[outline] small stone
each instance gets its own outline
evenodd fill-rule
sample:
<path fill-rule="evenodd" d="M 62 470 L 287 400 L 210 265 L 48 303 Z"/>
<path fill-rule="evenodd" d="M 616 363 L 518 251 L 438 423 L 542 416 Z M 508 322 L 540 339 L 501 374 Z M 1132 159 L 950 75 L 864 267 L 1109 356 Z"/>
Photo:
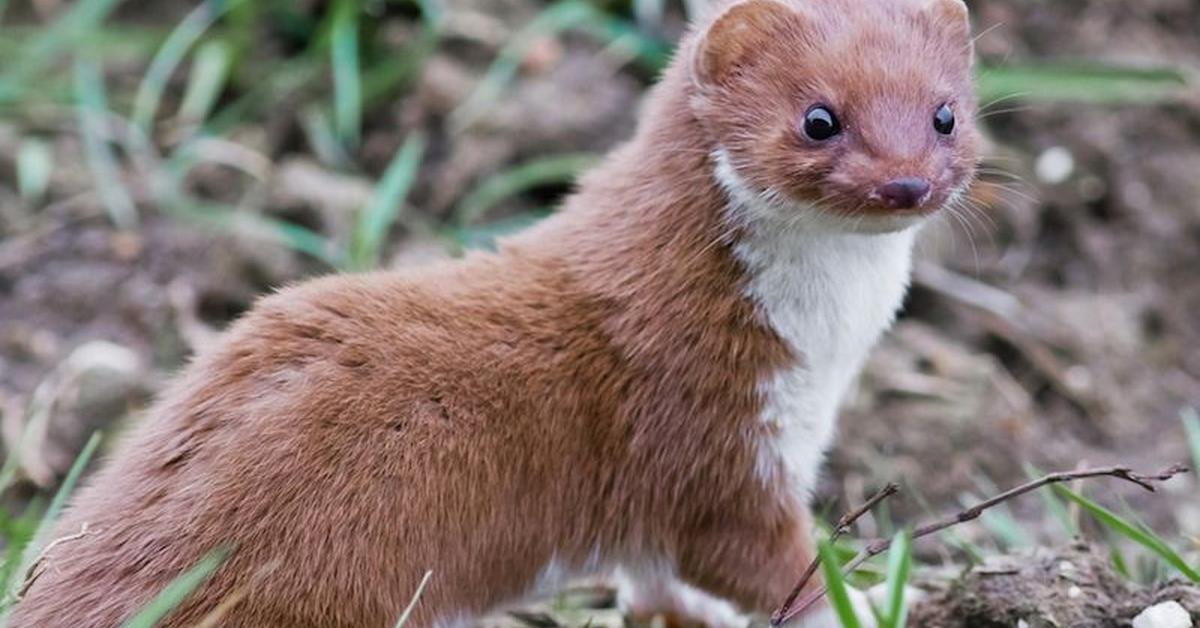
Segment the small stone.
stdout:
<path fill-rule="evenodd" d="M 111 234 L 109 243 L 110 249 L 115 256 L 122 261 L 130 262 L 135 260 L 141 253 L 144 247 L 144 242 L 142 237 L 136 233 L 122 231 Z"/>
<path fill-rule="evenodd" d="M 1075 166 L 1074 159 L 1070 151 L 1063 147 L 1057 146 L 1048 149 L 1039 155 L 1035 163 L 1035 171 L 1038 178 L 1045 183 L 1056 184 L 1066 181 L 1074 171 Z"/>
<path fill-rule="evenodd" d="M 1177 601 L 1168 601 L 1148 607 L 1135 617 L 1132 622 L 1133 628 L 1192 628 L 1193 624 L 1189 613 Z"/>
<path fill-rule="evenodd" d="M 1081 365 L 1074 365 L 1067 368 L 1064 374 L 1064 381 L 1069 388 L 1073 391 L 1081 393 L 1091 390 L 1093 378 L 1091 372 L 1085 367 Z"/>

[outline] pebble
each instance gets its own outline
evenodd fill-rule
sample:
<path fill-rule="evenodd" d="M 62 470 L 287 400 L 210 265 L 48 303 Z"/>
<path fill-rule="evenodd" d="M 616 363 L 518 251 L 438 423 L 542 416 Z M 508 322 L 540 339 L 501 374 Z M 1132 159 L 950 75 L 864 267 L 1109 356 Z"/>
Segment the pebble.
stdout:
<path fill-rule="evenodd" d="M 1066 181 L 1071 175 L 1075 168 L 1075 163 L 1071 152 L 1063 147 L 1056 146 L 1046 150 L 1037 157 L 1035 164 L 1035 173 L 1041 181 L 1051 184 L 1058 184 Z"/>
<path fill-rule="evenodd" d="M 1192 628 L 1193 623 L 1188 612 L 1177 601 L 1168 601 L 1148 607 L 1135 617 L 1132 622 L 1133 628 Z"/>

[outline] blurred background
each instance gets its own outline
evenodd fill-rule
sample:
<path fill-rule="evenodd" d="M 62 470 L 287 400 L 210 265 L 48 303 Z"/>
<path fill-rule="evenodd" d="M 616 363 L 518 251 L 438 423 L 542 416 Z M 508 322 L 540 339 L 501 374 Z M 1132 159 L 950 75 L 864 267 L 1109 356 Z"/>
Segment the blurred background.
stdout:
<path fill-rule="evenodd" d="M 94 430 L 110 436 L 143 408 L 173 372 L 264 292 L 317 274 L 428 263 L 483 246 L 552 212 L 578 172 L 632 132 L 640 99 L 704 0 L 224 0 L 0 0 L 0 367 L 4 564 L 0 577 L 9 589 L 22 577 L 20 557 L 47 513 L 54 515 Z M 1200 5 L 1194 0 L 988 0 L 972 2 L 983 120 L 992 145 L 969 211 L 941 216 L 922 236 L 914 288 L 901 321 L 874 355 L 848 407 L 817 505 L 830 519 L 892 480 L 905 492 L 862 522 L 862 537 L 883 536 L 1049 470 L 1122 463 L 1147 472 L 1200 455 L 1200 255 Z M 1200 527 L 1200 486 L 1185 476 L 1157 495 L 1102 480 L 1078 488 L 1119 518 L 1115 524 L 1058 492 L 1027 497 L 916 551 L 929 570 L 965 568 L 1011 551 L 1056 548 L 1083 534 L 1119 578 L 1151 592 L 1190 576 L 1173 561 L 1195 565 Z M 575 607 L 606 606 L 609 595 L 586 588 L 583 603 L 555 602 L 521 625 L 579 625 Z M 1148 541 L 1118 530 L 1122 522 L 1155 536 Z"/>

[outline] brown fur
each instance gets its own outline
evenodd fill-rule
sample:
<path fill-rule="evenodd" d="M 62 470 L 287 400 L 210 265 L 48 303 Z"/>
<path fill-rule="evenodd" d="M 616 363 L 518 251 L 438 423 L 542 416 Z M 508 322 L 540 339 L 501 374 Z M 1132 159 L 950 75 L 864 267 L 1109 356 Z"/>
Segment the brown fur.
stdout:
<path fill-rule="evenodd" d="M 692 40 L 651 95 L 636 137 L 588 175 L 560 213 L 490 252 L 431 269 L 324 278 L 282 291 L 263 300 L 193 364 L 78 495 L 58 529 L 65 536 L 88 524 L 89 535 L 57 545 L 12 618 L 12 626 L 114 626 L 135 612 L 165 584 L 217 546 L 230 547 L 230 559 L 165 623 L 170 626 L 194 625 L 230 595 L 237 597 L 221 626 L 385 626 L 396 620 L 427 568 L 434 574 L 410 625 L 423 627 L 521 597 L 552 558 L 568 566 L 666 556 L 684 579 L 749 611 L 768 612 L 787 594 L 790 578 L 811 557 L 807 504 L 755 475 L 753 442 L 768 428 L 758 420 L 757 381 L 795 360 L 740 292 L 744 278 L 727 245 L 739 238 L 724 218 L 725 199 L 713 179 L 712 148 L 725 142 L 757 179 L 812 199 L 819 193 L 821 164 L 794 147 L 795 83 L 808 83 L 814 58 L 849 32 L 894 27 L 874 24 L 880 13 L 901 15 L 931 67 L 882 79 L 872 64 L 842 57 L 818 82 L 835 86 L 871 142 L 892 151 L 920 149 L 906 134 L 912 116 L 878 109 L 853 110 L 853 101 L 878 102 L 871 90 L 917 91 L 943 80 L 941 70 L 965 54 L 908 0 L 861 17 L 834 12 L 844 1 L 801 7 L 781 39 L 751 51 L 715 55 L 707 70 L 730 78 L 722 88 L 691 73 Z M 968 101 L 969 90 L 956 82 L 965 68 L 945 79 L 949 96 Z M 880 54 L 858 41 L 845 54 Z"/>

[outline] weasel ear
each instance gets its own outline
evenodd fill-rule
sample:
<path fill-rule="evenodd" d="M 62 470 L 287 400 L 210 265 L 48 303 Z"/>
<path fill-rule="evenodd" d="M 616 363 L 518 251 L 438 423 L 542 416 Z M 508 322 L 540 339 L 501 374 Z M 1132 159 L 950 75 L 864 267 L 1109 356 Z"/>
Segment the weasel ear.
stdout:
<path fill-rule="evenodd" d="M 725 82 L 736 68 L 747 61 L 751 55 L 779 33 L 798 13 L 775 0 L 746 0 L 729 7 L 711 24 L 700 38 L 693 62 L 693 77 L 701 84 L 719 85 Z"/>
<path fill-rule="evenodd" d="M 973 42 L 967 6 L 963 0 L 927 0 L 924 9 L 925 14 L 929 16 L 937 26 L 950 34 L 953 42 L 960 43 L 970 52 Z"/>

